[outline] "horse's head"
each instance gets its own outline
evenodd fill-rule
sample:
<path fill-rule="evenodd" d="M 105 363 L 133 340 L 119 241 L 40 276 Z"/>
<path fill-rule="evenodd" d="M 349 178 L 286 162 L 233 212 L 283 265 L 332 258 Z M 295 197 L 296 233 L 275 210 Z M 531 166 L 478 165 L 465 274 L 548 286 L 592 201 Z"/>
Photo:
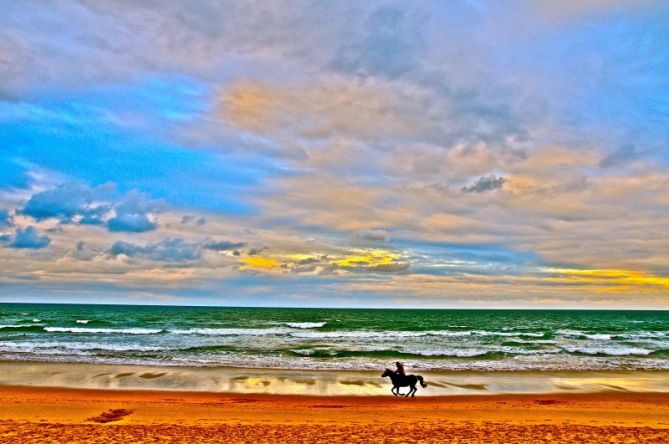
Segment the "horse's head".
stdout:
<path fill-rule="evenodd" d="M 391 369 L 386 368 L 384 372 L 381 376 L 382 377 L 387 377 L 392 375 L 393 373 Z"/>

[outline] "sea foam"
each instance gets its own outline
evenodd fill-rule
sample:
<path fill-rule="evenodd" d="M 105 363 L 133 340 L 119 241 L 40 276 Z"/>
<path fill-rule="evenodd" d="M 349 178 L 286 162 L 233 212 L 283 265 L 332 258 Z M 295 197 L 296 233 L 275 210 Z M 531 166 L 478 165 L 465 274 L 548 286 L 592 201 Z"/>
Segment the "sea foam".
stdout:
<path fill-rule="evenodd" d="M 301 329 L 308 329 L 319 328 L 323 327 L 328 323 L 324 322 L 288 322 L 284 324 L 289 327 Z"/>
<path fill-rule="evenodd" d="M 161 329 L 134 328 L 116 329 L 83 328 L 76 327 L 44 327 L 44 331 L 48 332 L 65 333 L 77 333 L 100 334 L 127 334 L 136 335 L 157 334 L 164 331 Z"/>

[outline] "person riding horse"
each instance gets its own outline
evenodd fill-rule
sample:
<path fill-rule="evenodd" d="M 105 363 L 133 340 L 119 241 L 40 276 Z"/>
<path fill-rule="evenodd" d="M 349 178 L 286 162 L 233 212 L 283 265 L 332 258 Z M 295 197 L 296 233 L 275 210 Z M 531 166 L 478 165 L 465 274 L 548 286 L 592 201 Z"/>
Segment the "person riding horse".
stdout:
<path fill-rule="evenodd" d="M 416 384 L 419 383 L 421 387 L 426 388 L 427 386 L 422 376 L 418 375 L 406 375 L 403 365 L 399 362 L 396 362 L 396 369 L 395 371 L 388 369 L 380 376 L 385 377 L 390 377 L 393 387 L 390 392 L 396 396 L 401 395 L 407 397 L 414 397 L 417 390 Z M 399 387 L 408 387 L 410 388 L 409 392 L 403 395 L 399 391 Z"/>

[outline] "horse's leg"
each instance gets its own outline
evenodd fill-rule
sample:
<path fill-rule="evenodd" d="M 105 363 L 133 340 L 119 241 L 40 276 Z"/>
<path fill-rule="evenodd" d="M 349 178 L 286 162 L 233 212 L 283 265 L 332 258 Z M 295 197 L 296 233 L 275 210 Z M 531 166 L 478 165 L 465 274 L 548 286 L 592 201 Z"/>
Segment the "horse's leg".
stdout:
<path fill-rule="evenodd" d="M 411 385 L 410 388 L 406 395 L 403 396 L 408 397 L 409 397 L 410 393 L 411 394 L 413 388 Z"/>
<path fill-rule="evenodd" d="M 398 396 L 397 389 L 398 391 L 398 387 L 397 386 L 393 386 L 392 390 L 391 388 L 391 394 L 392 392 L 394 396 Z"/>
<path fill-rule="evenodd" d="M 417 389 L 415 385 L 413 386 L 412 387 L 412 392 L 411 396 L 412 398 L 415 397 L 415 393 L 417 392 Z"/>

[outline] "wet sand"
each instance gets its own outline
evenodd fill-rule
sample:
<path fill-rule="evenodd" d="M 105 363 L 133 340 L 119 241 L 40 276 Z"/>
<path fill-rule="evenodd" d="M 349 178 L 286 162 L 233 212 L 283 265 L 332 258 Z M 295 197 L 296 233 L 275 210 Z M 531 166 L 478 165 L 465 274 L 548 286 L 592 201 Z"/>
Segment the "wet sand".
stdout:
<path fill-rule="evenodd" d="M 669 443 L 669 394 L 622 393 L 466 396 L 402 398 L 369 396 L 302 396 L 184 392 L 93 390 L 0 386 L 0 442 L 25 443 L 50 442 L 89 442 L 93 443 L 134 442 L 321 443 L 385 442 L 389 443 L 412 442 L 438 443 L 449 442 L 650 442 Z"/>
<path fill-rule="evenodd" d="M 58 387 L 80 389 L 186 391 L 255 394 L 325 396 L 387 396 L 390 389 L 389 381 L 380 377 L 381 371 L 350 371 L 234 368 L 230 367 L 187 367 L 116 364 L 0 361 L 0 386 Z M 524 371 L 510 372 L 488 371 L 455 371 L 433 372 L 415 370 L 412 372 L 423 375 L 429 386 L 426 390 L 419 388 L 419 396 L 485 395 L 500 394 L 624 392 L 653 393 L 669 393 L 669 371 Z"/>

